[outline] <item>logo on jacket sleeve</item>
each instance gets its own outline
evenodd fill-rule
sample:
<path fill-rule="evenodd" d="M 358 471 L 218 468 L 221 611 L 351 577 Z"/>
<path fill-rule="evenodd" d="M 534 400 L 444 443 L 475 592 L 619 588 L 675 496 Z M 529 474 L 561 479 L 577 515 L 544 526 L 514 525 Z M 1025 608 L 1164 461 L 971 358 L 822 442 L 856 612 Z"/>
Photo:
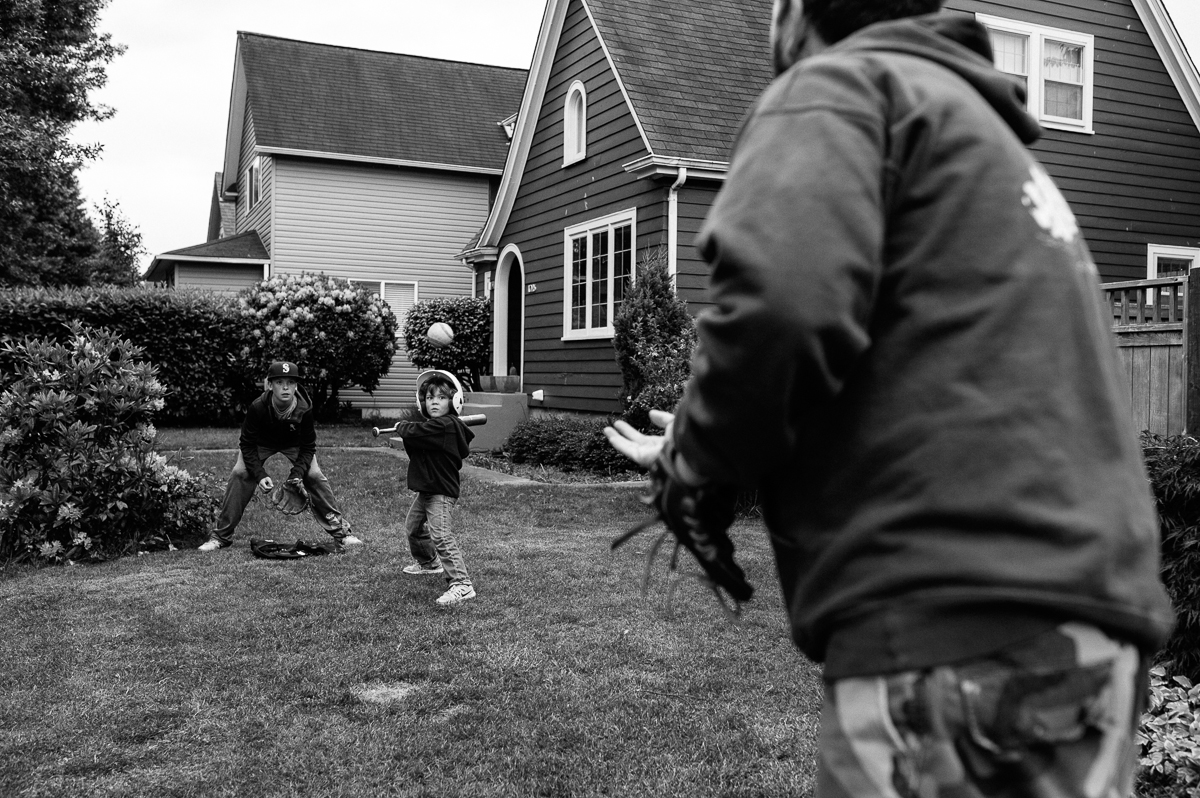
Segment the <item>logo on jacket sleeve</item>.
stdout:
<path fill-rule="evenodd" d="M 1037 224 L 1054 238 L 1067 243 L 1073 242 L 1079 234 L 1079 229 L 1075 218 L 1068 204 L 1048 174 L 1036 164 L 1030 167 L 1031 179 L 1024 183 L 1022 203 L 1030 212 Z"/>

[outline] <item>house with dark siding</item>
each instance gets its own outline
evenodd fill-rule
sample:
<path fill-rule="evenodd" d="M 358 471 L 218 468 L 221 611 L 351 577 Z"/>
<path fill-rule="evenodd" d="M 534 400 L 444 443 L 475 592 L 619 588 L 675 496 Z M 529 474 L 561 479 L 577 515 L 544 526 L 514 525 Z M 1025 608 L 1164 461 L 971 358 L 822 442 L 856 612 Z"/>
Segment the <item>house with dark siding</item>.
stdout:
<path fill-rule="evenodd" d="M 707 269 L 694 248 L 699 227 L 727 171 L 729 155 L 741 118 L 771 78 L 767 52 L 770 4 L 715 0 L 548 0 L 508 157 L 492 212 L 460 257 L 475 271 L 475 291 L 493 299 L 494 374 L 517 374 L 533 405 L 558 411 L 618 412 L 621 381 L 612 346 L 612 315 L 639 257 L 648 249 L 665 246 L 678 293 L 695 313 L 706 307 Z M 1030 107 L 1046 131 L 1033 149 L 1064 190 L 1091 245 L 1103 279 L 1111 281 L 1163 275 L 1200 264 L 1200 81 L 1160 0 L 947 0 L 945 13 L 973 15 L 990 28 L 999 68 L 1021 77 L 1029 89 Z"/>
<path fill-rule="evenodd" d="M 505 126 L 519 107 L 527 73 L 523 70 L 326 45 L 238 32 L 223 168 L 219 173 L 209 221 L 209 242 L 155 256 L 146 279 L 234 291 L 271 276 L 315 272 L 346 278 L 383 296 L 402 324 L 408 308 L 417 300 L 472 295 L 472 276 L 456 255 L 485 221 L 497 190 L 511 139 Z M 350 392 L 344 398 L 369 412 L 391 415 L 412 403 L 417 371 L 409 361 L 401 338 L 389 373 L 374 394 Z"/>

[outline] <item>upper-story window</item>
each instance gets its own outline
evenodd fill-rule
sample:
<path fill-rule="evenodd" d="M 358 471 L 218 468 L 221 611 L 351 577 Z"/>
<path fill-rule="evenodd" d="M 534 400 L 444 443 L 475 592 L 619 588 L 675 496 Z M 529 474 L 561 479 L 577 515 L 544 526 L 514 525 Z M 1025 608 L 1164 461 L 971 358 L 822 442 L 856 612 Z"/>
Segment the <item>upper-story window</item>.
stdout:
<path fill-rule="evenodd" d="M 1027 106 L 1030 112 L 1044 127 L 1092 134 L 1094 37 L 1090 35 L 977 13 L 977 19 L 988 29 L 997 69 L 1020 78 L 1027 91 Z"/>
<path fill-rule="evenodd" d="M 1200 267 L 1200 248 L 1184 247 L 1153 244 L 1149 244 L 1147 248 L 1147 278 L 1152 279 L 1166 277 L 1186 276 L 1192 268 Z"/>
<path fill-rule="evenodd" d="M 564 235 L 564 302 L 563 339 L 612 337 L 613 333 L 613 319 L 634 279 L 633 262 L 636 209 L 631 209 L 567 228 Z"/>
<path fill-rule="evenodd" d="M 575 81 L 568 90 L 564 107 L 563 146 L 563 166 L 585 159 L 586 154 L 586 132 L 587 110 L 586 91 L 581 81 Z"/>
<path fill-rule="evenodd" d="M 262 156 L 256 156 L 251 159 L 250 165 L 247 171 L 247 184 L 248 208 L 253 209 L 259 202 L 261 198 L 262 178 L 261 172 L 262 162 Z"/>

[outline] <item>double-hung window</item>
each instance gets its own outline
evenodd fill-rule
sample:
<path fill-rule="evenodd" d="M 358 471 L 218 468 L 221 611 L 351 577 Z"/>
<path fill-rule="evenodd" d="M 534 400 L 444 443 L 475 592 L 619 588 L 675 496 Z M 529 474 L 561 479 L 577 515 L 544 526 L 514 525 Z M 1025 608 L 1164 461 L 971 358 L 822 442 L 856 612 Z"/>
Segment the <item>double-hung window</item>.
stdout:
<path fill-rule="evenodd" d="M 252 209 L 258 204 L 261 199 L 262 181 L 262 156 L 255 156 L 250 160 L 250 165 L 247 171 L 247 186 L 248 208 Z"/>
<path fill-rule="evenodd" d="M 1027 89 L 1027 109 L 1044 127 L 1092 134 L 1094 37 L 1090 35 L 977 13 L 977 20 L 987 28 L 993 49 L 995 65 L 1001 71 L 1017 77 Z"/>
<path fill-rule="evenodd" d="M 564 231 L 564 295 L 563 340 L 612 337 L 613 333 L 613 318 L 634 279 L 634 239 L 636 228 L 636 209 L 630 209 L 568 228 Z"/>
<path fill-rule="evenodd" d="M 397 323 L 396 338 L 399 342 L 404 342 L 404 328 L 408 312 L 417 301 L 418 289 L 418 283 L 414 281 L 372 281 L 357 279 L 350 279 L 356 286 L 382 298 L 387 306 L 391 309 L 396 318 Z"/>

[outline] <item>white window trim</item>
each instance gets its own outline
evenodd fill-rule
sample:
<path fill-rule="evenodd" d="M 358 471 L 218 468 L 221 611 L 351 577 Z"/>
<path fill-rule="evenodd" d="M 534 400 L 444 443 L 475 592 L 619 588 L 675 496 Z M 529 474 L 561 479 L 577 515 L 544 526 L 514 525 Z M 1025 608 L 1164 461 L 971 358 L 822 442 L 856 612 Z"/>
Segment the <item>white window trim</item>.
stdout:
<path fill-rule="evenodd" d="M 1029 63 L 1027 108 L 1043 127 L 1066 131 L 1094 134 L 1093 123 L 1093 109 L 1095 89 L 1094 78 L 1094 64 L 1095 44 L 1093 35 L 984 14 L 976 13 L 976 20 L 991 30 L 1027 36 L 1029 40 Z M 1082 120 L 1049 115 L 1043 112 L 1042 41 L 1047 38 L 1083 46 L 1083 70 L 1084 74 Z"/>
<path fill-rule="evenodd" d="M 563 109 L 563 167 L 586 159 L 587 135 L 587 103 L 586 90 L 582 81 L 576 80 L 571 85 L 566 94 Z M 578 95 L 582 113 L 578 119 L 572 113 L 572 99 Z"/>
<path fill-rule="evenodd" d="M 1147 279 L 1158 279 L 1157 268 L 1157 258 L 1162 257 L 1185 259 L 1191 260 L 1191 268 L 1200 268 L 1200 248 L 1161 245 L 1152 243 L 1147 245 Z"/>
<path fill-rule="evenodd" d="M 630 227 L 631 265 L 631 279 L 635 278 L 636 270 L 635 264 L 637 232 L 636 207 L 568 227 L 564 230 L 562 320 L 562 341 L 608 339 L 613 338 L 613 290 L 614 269 L 611 258 L 613 251 L 611 245 L 609 250 L 610 258 L 608 274 L 608 324 L 602 328 L 587 327 L 581 330 L 571 329 L 572 238 L 582 235 L 589 236 L 603 228 L 610 229 L 628 223 Z M 592 281 L 588 279 L 585 297 L 585 306 L 590 322 Z"/>
<path fill-rule="evenodd" d="M 409 281 L 393 280 L 379 281 L 353 278 L 348 279 L 353 284 L 376 287 L 378 294 L 384 301 L 397 317 L 397 328 L 395 338 L 402 341 L 404 336 L 403 329 L 405 320 L 400 317 L 387 301 L 386 286 L 391 285 L 411 285 L 413 289 L 413 304 L 419 303 L 419 283 L 415 281 Z"/>
<path fill-rule="evenodd" d="M 257 155 L 252 159 L 247 171 L 247 204 L 248 210 L 252 210 L 258 206 L 262 200 L 262 181 L 263 159 L 262 155 Z"/>

